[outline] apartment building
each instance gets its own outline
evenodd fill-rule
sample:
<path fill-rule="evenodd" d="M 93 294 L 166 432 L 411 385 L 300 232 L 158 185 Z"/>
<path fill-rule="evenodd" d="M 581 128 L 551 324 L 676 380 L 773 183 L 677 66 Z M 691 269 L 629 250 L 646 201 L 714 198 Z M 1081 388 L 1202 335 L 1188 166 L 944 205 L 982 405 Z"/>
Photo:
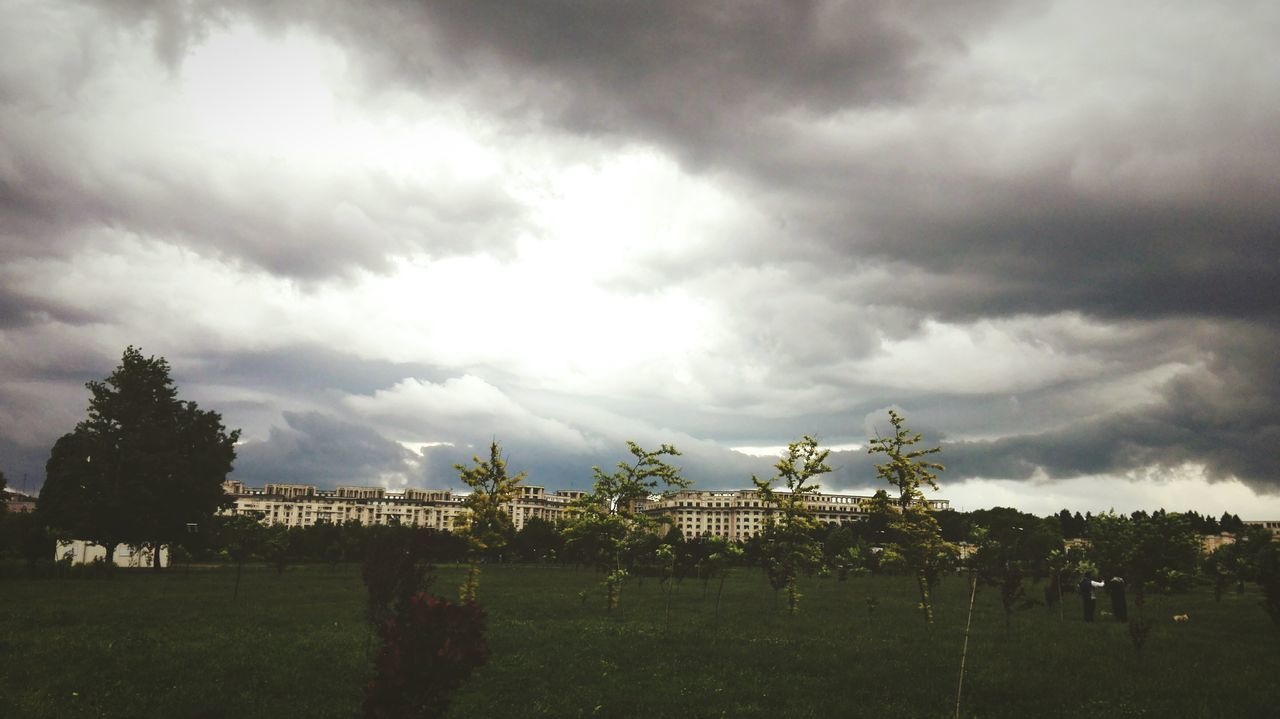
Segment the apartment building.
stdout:
<path fill-rule="evenodd" d="M 663 527 L 675 526 L 687 538 L 698 536 L 716 536 L 735 541 L 744 541 L 760 533 L 771 515 L 776 511 L 775 506 L 763 499 L 755 488 L 741 490 L 705 491 L 683 490 L 667 496 L 655 497 L 637 504 L 636 510 L 651 516 L 671 518 Z M 845 522 L 861 521 L 866 518 L 872 497 L 841 494 L 816 493 L 806 495 L 805 505 L 817 521 L 829 525 L 838 525 Z M 949 500 L 928 500 L 931 509 L 936 511 L 949 508 Z"/>
<path fill-rule="evenodd" d="M 398 492 L 379 487 L 347 486 L 322 490 L 310 485 L 272 483 L 260 488 L 249 488 L 237 480 L 224 481 L 224 490 L 235 498 L 235 504 L 222 514 L 259 516 L 263 523 L 299 527 L 325 522 L 337 525 L 354 520 L 366 525 L 389 524 L 452 530 L 458 517 L 467 511 L 462 496 L 449 490 L 404 489 Z M 716 536 L 740 542 L 758 534 L 776 509 L 754 489 L 735 490 L 681 491 L 665 496 L 654 496 L 635 504 L 635 510 L 651 516 L 669 518 L 662 528 L 677 527 L 685 537 Z M 568 517 L 571 503 L 587 494 L 580 490 L 561 490 L 548 494 L 543 486 L 522 485 L 520 495 L 505 506 L 518 532 L 529 518 L 535 517 L 553 522 Z M 870 496 L 822 493 L 807 495 L 805 503 L 817 521 L 831 525 L 865 519 Z M 948 509 L 949 500 L 928 500 L 932 510 Z"/>
<path fill-rule="evenodd" d="M 272 483 L 260 488 L 247 487 L 240 481 L 228 480 L 223 483 L 224 490 L 236 500 L 233 506 L 223 511 L 224 515 L 258 516 L 264 524 L 281 524 L 292 527 L 312 526 L 318 522 L 340 524 L 354 520 L 366 525 L 399 525 L 431 528 L 448 531 L 454 528 L 457 517 L 465 513 L 464 497 L 449 490 L 433 490 L 410 488 L 395 492 L 381 487 L 344 486 L 333 489 L 320 489 L 312 485 Z M 566 516 L 569 503 L 585 494 L 581 491 L 563 490 L 549 495 L 542 486 L 521 486 L 521 495 L 505 506 L 518 532 L 529 518 L 536 517 L 553 522 Z"/>
<path fill-rule="evenodd" d="M 1243 522 L 1247 526 L 1261 527 L 1271 532 L 1273 536 L 1280 537 L 1280 520 L 1247 520 Z"/>

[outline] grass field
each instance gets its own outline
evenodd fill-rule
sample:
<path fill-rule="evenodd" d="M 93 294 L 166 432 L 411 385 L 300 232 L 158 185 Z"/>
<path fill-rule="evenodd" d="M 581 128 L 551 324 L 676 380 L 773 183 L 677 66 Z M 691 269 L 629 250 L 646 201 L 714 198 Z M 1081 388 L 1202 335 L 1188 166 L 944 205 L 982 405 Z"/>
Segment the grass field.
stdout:
<path fill-rule="evenodd" d="M 715 587 L 687 580 L 671 596 L 668 627 L 666 597 L 655 580 L 626 584 L 619 614 L 605 614 L 598 576 L 589 571 L 518 566 L 485 568 L 479 594 L 489 613 L 492 659 L 455 698 L 452 717 L 603 716 L 682 717 L 952 717 L 969 589 L 963 577 L 946 579 L 939 590 L 936 624 L 930 632 L 919 619 L 910 580 L 893 576 L 807 581 L 799 615 L 789 616 L 758 570 L 736 569 L 725 586 L 718 631 L 713 629 Z M 4 580 L 0 640 L 0 717 L 351 717 L 359 715 L 362 686 L 370 674 L 372 647 L 363 617 L 364 593 L 357 567 L 293 567 L 282 576 L 260 569 L 246 570 L 238 602 L 231 602 L 233 571 L 226 568 L 161 574 L 123 572 L 107 580 Z M 1068 596 L 1066 619 L 1044 606 L 1017 613 L 1007 634 L 995 591 L 980 589 L 969 648 L 963 715 L 974 717 L 1269 717 L 1280 705 L 1280 635 L 1259 606 L 1255 591 L 1214 602 L 1210 592 L 1150 598 L 1147 613 L 1157 621 L 1140 662 L 1123 626 L 1105 617 L 1091 625 L 1080 621 L 1078 600 Z M 436 592 L 454 597 L 463 573 L 453 567 L 439 569 Z M 1188 623 L 1171 622 L 1174 613 L 1189 613 Z M 868 596 L 879 604 L 868 612 Z"/>

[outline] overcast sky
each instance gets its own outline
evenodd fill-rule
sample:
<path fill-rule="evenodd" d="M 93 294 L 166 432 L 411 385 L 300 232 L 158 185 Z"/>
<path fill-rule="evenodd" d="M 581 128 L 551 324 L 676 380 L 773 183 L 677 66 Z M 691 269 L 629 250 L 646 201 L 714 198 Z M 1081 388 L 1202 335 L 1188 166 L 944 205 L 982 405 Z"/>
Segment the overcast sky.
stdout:
<path fill-rule="evenodd" d="M 128 344 L 170 360 L 181 393 L 244 431 L 233 477 L 249 482 L 458 487 L 454 465 L 498 438 L 515 468 L 549 489 L 588 486 L 591 466 L 621 460 L 626 440 L 677 445 L 686 475 L 703 488 L 746 487 L 785 443 L 810 433 L 836 449 L 826 487 L 863 493 L 878 488 L 864 444 L 896 407 L 943 452 L 942 496 L 965 510 L 1008 504 L 1037 512 L 1164 507 L 1280 519 L 1280 20 L 1280 3 L 1264 2 L 567 2 L 426 1 L 56 2 L 0 0 L 0 465 L 14 487 L 38 488 L 51 444 L 86 414 L 85 381 L 109 375 Z"/>

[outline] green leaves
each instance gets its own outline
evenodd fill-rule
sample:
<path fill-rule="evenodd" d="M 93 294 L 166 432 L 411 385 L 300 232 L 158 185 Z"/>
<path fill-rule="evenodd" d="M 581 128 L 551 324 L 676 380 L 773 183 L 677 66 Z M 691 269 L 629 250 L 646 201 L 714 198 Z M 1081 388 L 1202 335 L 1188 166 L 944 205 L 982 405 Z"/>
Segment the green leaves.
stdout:
<path fill-rule="evenodd" d="M 91 395 L 86 419 L 56 442 L 46 466 L 47 478 L 39 509 L 49 524 L 75 535 L 110 546 L 120 542 L 162 544 L 183 537 L 187 523 L 204 521 L 229 501 L 220 487 L 234 460 L 238 430 L 227 432 L 217 413 L 199 409 L 196 403 L 179 400 L 165 358 L 144 357 L 136 347 L 126 348 L 121 363 L 106 380 L 86 383 Z"/>
<path fill-rule="evenodd" d="M 934 490 L 938 489 L 934 471 L 944 471 L 943 465 L 919 458 L 941 452 L 940 447 L 920 450 L 907 449 L 921 442 L 922 436 L 904 427 L 904 419 L 893 410 L 889 410 L 890 422 L 894 429 L 893 436 L 888 438 L 877 437 L 870 440 L 868 454 L 886 454 L 887 462 L 876 465 L 878 475 L 900 490 L 896 508 L 889 504 L 887 497 L 877 496 L 870 509 L 886 521 L 892 542 L 886 549 L 881 562 L 899 563 L 916 575 L 921 597 L 921 608 L 927 623 L 932 623 L 933 615 L 929 589 L 944 568 L 952 563 L 958 553 L 956 547 L 943 539 L 940 525 L 929 511 L 922 487 L 925 483 Z"/>
<path fill-rule="evenodd" d="M 798 573 L 811 571 L 822 563 L 822 549 L 813 531 L 819 526 L 807 504 L 808 498 L 819 490 L 818 485 L 809 481 L 832 470 L 824 463 L 830 451 L 819 449 L 816 438 L 806 435 L 798 441 L 789 444 L 786 452 L 775 465 L 776 475 L 768 480 L 752 479 L 762 498 L 777 507 L 777 513 L 768 515 L 763 533 L 763 564 L 771 585 L 776 589 L 787 588 L 789 611 L 796 612 L 800 595 L 797 589 Z M 774 485 L 785 485 L 787 492 L 776 490 Z"/>
<path fill-rule="evenodd" d="M 473 455 L 474 466 L 454 465 L 460 474 L 460 480 L 473 490 L 463 501 L 469 512 L 457 517 L 457 526 L 469 540 L 475 552 L 495 550 L 505 546 L 514 534 L 514 522 L 504 507 L 517 497 L 526 474 L 522 472 L 514 476 L 508 476 L 506 462 L 502 457 L 500 445 L 496 440 L 491 443 L 489 459 L 485 460 Z"/>
<path fill-rule="evenodd" d="M 884 453 L 888 459 L 886 463 L 876 465 L 877 475 L 899 489 L 899 500 L 901 504 L 924 500 L 921 484 L 926 484 L 934 490 L 938 490 L 937 477 L 933 472 L 946 470 L 943 465 L 918 459 L 924 456 L 939 453 L 942 448 L 936 447 L 928 449 L 903 451 L 922 441 L 922 436 L 904 427 L 904 418 L 893 410 L 889 410 L 890 422 L 895 432 L 891 438 L 876 437 L 870 440 L 868 454 Z"/>

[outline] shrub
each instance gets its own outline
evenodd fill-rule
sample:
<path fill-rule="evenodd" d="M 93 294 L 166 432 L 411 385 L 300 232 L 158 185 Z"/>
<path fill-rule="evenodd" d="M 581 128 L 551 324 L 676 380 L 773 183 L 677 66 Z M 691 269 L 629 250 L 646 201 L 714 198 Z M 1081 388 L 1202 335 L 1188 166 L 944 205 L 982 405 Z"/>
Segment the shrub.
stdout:
<path fill-rule="evenodd" d="M 475 601 L 457 605 L 443 598 L 420 592 L 413 596 L 382 624 L 380 631 L 384 642 L 375 662 L 376 673 L 365 689 L 364 714 L 367 719 L 392 719 L 438 717 L 443 715 L 453 691 L 487 660 L 490 652 L 485 637 L 485 612 Z"/>

